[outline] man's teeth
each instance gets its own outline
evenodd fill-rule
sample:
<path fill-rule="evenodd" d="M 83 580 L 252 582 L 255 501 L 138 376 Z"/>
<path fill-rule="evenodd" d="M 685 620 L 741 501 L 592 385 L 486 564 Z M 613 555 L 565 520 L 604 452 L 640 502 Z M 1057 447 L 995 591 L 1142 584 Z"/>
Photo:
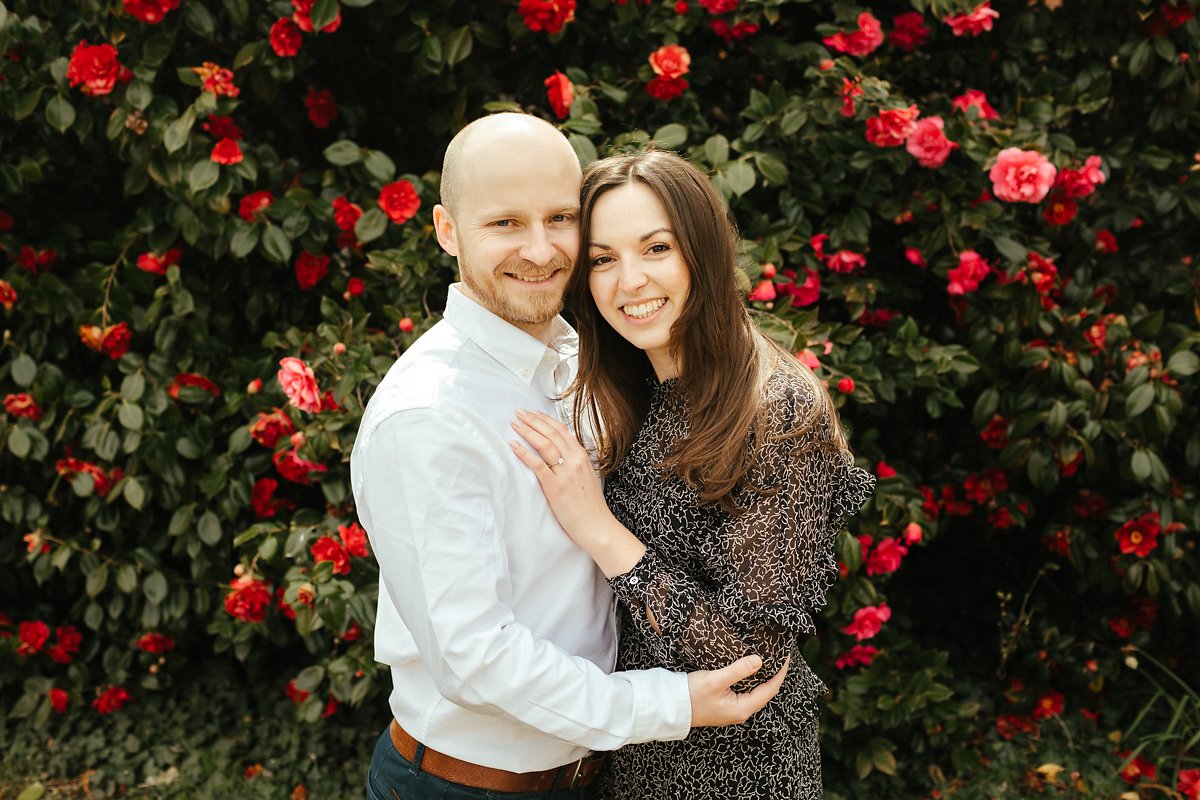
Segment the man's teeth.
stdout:
<path fill-rule="evenodd" d="M 635 305 L 627 305 L 622 308 L 623 312 L 628 316 L 635 318 L 643 318 L 655 312 L 663 306 L 666 302 L 666 298 L 658 298 L 658 299 Z"/>
<path fill-rule="evenodd" d="M 540 276 L 518 275 L 514 274 L 510 276 L 525 282 L 543 282 L 550 278 L 554 273 L 548 273 Z"/>

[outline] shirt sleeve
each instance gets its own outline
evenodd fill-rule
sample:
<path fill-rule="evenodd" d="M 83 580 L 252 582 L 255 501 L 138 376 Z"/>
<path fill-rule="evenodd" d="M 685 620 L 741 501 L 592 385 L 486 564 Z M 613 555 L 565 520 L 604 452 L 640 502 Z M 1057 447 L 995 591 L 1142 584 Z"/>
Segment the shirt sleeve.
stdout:
<path fill-rule="evenodd" d="M 705 669 L 717 668 L 752 652 L 763 658 L 764 666 L 745 686 L 753 685 L 769 678 L 782 666 L 800 634 L 814 634 L 813 616 L 824 606 L 826 591 L 838 574 L 833 545 L 844 519 L 864 503 L 873 489 L 874 477 L 855 465 L 847 452 L 812 446 L 813 436 L 779 436 L 790 430 L 797 403 L 806 402 L 798 390 L 769 410 L 770 429 L 748 478 L 765 491 L 761 494 L 743 493 L 742 512 L 732 517 L 718 511 L 700 518 L 713 521 L 712 531 L 687 533 L 688 540 L 708 540 L 714 557 L 690 562 L 689 567 L 669 562 L 651 548 L 628 573 L 611 578 L 610 583 L 660 663 Z"/>
<path fill-rule="evenodd" d="M 611 750 L 632 742 L 684 738 L 690 727 L 690 706 L 686 676 L 660 669 L 607 674 L 591 661 L 571 655 L 532 632 L 501 599 L 509 578 L 503 541 L 506 468 L 483 432 L 473 428 L 469 419 L 421 409 L 395 412 L 372 431 L 358 464 L 361 471 L 356 499 L 380 567 L 381 583 L 413 638 L 434 685 L 447 700 L 478 713 L 503 716 L 567 742 L 597 750 Z"/>

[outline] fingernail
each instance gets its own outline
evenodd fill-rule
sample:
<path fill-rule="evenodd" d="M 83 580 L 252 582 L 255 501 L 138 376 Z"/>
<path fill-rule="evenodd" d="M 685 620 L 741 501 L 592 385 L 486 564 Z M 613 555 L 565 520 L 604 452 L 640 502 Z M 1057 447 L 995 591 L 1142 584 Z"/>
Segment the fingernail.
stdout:
<path fill-rule="evenodd" d="M 528 413 L 525 409 L 519 408 L 516 409 L 516 414 L 519 416 L 523 417 L 527 415 Z"/>

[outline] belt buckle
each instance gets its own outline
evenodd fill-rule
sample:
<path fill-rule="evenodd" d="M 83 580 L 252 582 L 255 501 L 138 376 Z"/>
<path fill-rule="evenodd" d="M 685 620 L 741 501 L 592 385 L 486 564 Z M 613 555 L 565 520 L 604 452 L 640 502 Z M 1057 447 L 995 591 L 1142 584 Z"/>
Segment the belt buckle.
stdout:
<path fill-rule="evenodd" d="M 568 786 L 567 787 L 568 790 L 573 790 L 577 788 L 577 783 L 582 776 L 585 759 L 581 758 L 576 763 L 574 773 Z"/>

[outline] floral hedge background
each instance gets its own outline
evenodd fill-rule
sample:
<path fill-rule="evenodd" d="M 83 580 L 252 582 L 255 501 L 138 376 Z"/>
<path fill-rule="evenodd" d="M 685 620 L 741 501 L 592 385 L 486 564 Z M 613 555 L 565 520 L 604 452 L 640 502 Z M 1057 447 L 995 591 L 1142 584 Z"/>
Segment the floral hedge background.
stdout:
<path fill-rule="evenodd" d="M 652 0 L 521 0 L 451 3 L 428 0 L 5 0 L 0 5 L 0 520 L 0 714 L 18 734 L 65 736 L 84 718 L 115 725 L 221 660 L 239 664 L 250 692 L 287 694 L 306 724 L 356 724 L 371 740 L 386 720 L 387 672 L 371 660 L 377 571 L 348 492 L 348 455 L 370 390 L 398 354 L 437 319 L 455 266 L 437 247 L 430 225 L 443 146 L 463 122 L 494 109 L 523 109 L 560 124 L 583 161 L 648 142 L 688 153 L 730 201 L 742 228 L 746 292 L 763 325 L 829 382 L 861 461 L 881 478 L 875 497 L 838 542 L 843 575 L 805 655 L 830 685 L 823 740 L 829 797 L 1196 797 L 1200 789 L 1200 607 L 1197 380 L 1200 363 L 1200 27 L 1195 0 L 909 0 Z"/>

